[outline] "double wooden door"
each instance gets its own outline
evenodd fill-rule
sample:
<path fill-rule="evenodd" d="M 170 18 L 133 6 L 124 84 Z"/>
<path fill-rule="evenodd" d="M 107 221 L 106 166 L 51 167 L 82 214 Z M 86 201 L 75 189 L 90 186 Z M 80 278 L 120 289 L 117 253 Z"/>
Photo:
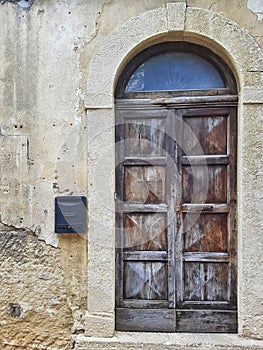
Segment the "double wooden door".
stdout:
<path fill-rule="evenodd" d="M 195 107 L 160 107 L 121 104 L 117 106 L 116 129 L 116 282 L 116 329 L 128 331 L 187 332 L 237 332 L 236 273 L 236 231 L 235 214 L 236 192 L 236 107 Z"/>

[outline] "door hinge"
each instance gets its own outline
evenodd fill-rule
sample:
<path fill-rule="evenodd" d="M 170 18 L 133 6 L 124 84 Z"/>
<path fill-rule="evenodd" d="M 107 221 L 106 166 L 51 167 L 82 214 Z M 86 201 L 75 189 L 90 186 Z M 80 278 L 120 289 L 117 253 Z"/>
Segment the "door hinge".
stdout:
<path fill-rule="evenodd" d="M 114 199 L 115 201 L 119 198 L 117 198 L 117 194 L 118 193 L 114 192 Z"/>

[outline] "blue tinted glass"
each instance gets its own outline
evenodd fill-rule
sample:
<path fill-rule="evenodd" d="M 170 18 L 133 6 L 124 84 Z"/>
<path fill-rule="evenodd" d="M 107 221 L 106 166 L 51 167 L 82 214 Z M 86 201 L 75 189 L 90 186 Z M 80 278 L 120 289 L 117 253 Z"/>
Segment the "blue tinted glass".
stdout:
<path fill-rule="evenodd" d="M 224 88 L 225 84 L 217 69 L 208 61 L 195 54 L 180 52 L 170 52 L 168 53 L 160 54 L 144 62 L 132 75 L 126 87 L 126 92 L 152 91 L 187 90 L 203 89 Z"/>

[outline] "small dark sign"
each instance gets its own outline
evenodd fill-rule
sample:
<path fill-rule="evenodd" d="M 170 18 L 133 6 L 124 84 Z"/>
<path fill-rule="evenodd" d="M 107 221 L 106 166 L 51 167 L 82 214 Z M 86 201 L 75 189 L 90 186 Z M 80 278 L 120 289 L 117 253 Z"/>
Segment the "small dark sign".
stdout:
<path fill-rule="evenodd" d="M 86 233 L 86 213 L 87 201 L 85 196 L 60 196 L 55 198 L 55 233 Z"/>

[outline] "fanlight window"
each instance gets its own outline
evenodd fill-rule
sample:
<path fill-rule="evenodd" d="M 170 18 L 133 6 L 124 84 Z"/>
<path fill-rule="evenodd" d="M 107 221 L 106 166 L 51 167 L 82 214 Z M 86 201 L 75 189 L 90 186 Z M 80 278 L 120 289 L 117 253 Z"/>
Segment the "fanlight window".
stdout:
<path fill-rule="evenodd" d="M 188 90 L 200 90 L 225 88 L 226 86 L 224 81 L 218 70 L 209 61 L 194 53 L 175 51 L 177 52 L 168 52 L 162 53 L 150 58 L 142 63 L 132 74 L 125 88 L 125 92 L 165 91 Z"/>

